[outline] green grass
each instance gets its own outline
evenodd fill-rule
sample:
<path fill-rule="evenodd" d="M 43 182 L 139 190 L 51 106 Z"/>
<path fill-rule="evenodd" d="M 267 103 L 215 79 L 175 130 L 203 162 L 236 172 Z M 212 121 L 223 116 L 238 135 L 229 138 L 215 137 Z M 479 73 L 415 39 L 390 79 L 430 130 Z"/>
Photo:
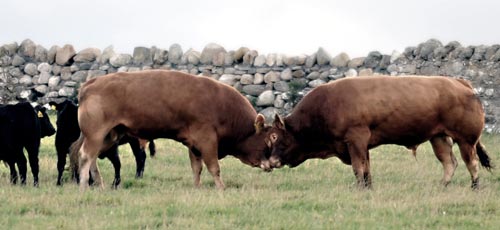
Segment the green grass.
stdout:
<path fill-rule="evenodd" d="M 491 173 L 481 168 L 481 189 L 475 192 L 470 189 L 470 176 L 456 148 L 454 152 L 460 163 L 451 184 L 446 188 L 440 185 L 442 167 L 433 154 L 429 144 L 422 145 L 418 150 L 416 160 L 406 148 L 391 145 L 379 147 L 371 151 L 371 163 L 374 188 L 370 191 L 358 190 L 354 185 L 355 180 L 351 167 L 343 164 L 336 157 L 325 160 L 308 160 L 299 167 L 278 169 L 271 173 L 265 173 L 245 165 L 235 158 L 228 157 L 220 161 L 222 177 L 227 187 L 225 191 L 217 191 L 211 177 L 205 168 L 202 174 L 202 189 L 193 188 L 191 171 L 187 150 L 180 144 L 167 140 L 157 140 L 157 158 L 147 158 L 144 179 L 135 180 L 135 161 L 128 146 L 120 146 L 122 165 L 122 184 L 118 190 L 110 189 L 114 170 L 108 160 L 98 161 L 106 186 L 105 190 L 93 189 L 81 194 L 76 184 L 69 181 L 69 172 L 65 176 L 66 182 L 63 187 L 56 187 L 56 156 L 53 137 L 43 139 L 40 155 L 40 188 L 33 188 L 31 172 L 29 170 L 27 187 L 9 185 L 9 169 L 0 165 L 0 229 L 316 229 L 497 229 L 500 224 L 500 173 L 498 168 Z M 495 163 L 500 159 L 498 136 L 484 135 L 482 139 Z"/>

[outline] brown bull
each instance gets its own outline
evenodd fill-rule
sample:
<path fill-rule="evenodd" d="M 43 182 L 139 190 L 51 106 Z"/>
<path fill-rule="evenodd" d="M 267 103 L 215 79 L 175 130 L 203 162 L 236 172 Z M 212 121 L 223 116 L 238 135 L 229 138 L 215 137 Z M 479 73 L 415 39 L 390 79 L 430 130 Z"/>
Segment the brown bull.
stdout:
<path fill-rule="evenodd" d="M 471 175 L 473 188 L 478 188 L 478 156 L 481 164 L 489 170 L 491 168 L 490 159 L 479 140 L 484 126 L 484 114 L 481 102 L 474 93 L 470 84 L 464 80 L 441 77 L 394 77 L 382 76 L 377 77 L 347 78 L 317 87 L 304 97 L 289 116 L 282 120 L 277 114 L 273 127 L 267 138 L 268 145 L 274 146 L 270 159 L 272 167 L 290 166 L 294 167 L 311 158 L 326 158 L 337 155 L 345 164 L 351 164 L 359 186 L 364 187 L 371 187 L 369 150 L 383 144 L 396 144 L 415 150 L 418 145 L 429 139 L 436 156 L 444 168 L 443 184 L 448 185 L 458 164 L 452 152 L 452 140 L 458 144 L 463 159 Z"/>
<path fill-rule="evenodd" d="M 73 150 L 73 155 L 79 150 L 80 187 L 83 191 L 88 185 L 89 169 L 96 182 L 102 186 L 102 181 L 96 163 L 98 154 L 109 147 L 125 134 L 145 139 L 164 138 L 174 139 L 188 146 L 195 186 L 199 186 L 203 160 L 214 179 L 217 188 L 221 189 L 225 187 L 220 177 L 219 159 L 231 154 L 248 165 L 262 168 L 266 170 L 270 169 L 265 154 L 268 148 L 265 142 L 265 132 L 260 132 L 264 128 L 264 117 L 256 112 L 247 99 L 233 88 L 206 77 L 199 77 L 175 71 L 163 71 L 153 70 L 133 73 L 116 73 L 90 80 L 80 88 L 79 99 L 78 120 L 82 135 Z"/>

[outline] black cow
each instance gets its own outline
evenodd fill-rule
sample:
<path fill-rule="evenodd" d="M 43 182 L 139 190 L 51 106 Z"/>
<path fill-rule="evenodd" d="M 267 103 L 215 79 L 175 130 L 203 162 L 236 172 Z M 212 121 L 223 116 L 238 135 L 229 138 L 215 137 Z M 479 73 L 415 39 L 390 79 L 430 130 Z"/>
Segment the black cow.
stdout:
<path fill-rule="evenodd" d="M 66 156 L 68 155 L 71 144 L 78 139 L 80 132 L 77 115 L 78 106 L 70 100 L 66 100 L 60 103 L 52 102 L 48 103 L 57 110 L 57 131 L 55 140 L 55 144 L 58 157 L 57 168 L 58 170 L 57 185 L 61 185 L 62 176 L 66 162 Z M 129 136 L 125 136 L 120 140 L 119 145 L 129 143 L 135 157 L 137 166 L 136 171 L 136 177 L 140 179 L 143 175 L 145 165 L 146 155 L 144 148 L 140 143 L 139 139 Z M 118 144 L 115 144 L 109 149 L 99 155 L 100 159 L 108 158 L 114 166 L 115 172 L 115 178 L 113 182 L 113 187 L 117 187 L 121 181 L 120 172 L 121 164 L 118 153 Z M 152 140 L 150 142 L 150 153 L 153 157 L 155 153 L 155 146 Z M 77 172 L 73 172 L 72 178 L 78 179 Z"/>
<path fill-rule="evenodd" d="M 26 179 L 27 165 L 26 158 L 23 151 L 23 147 L 28 153 L 28 157 L 33 177 L 34 186 L 38 186 L 39 180 L 38 176 L 39 172 L 38 155 L 39 155 L 40 139 L 44 137 L 53 135 L 55 131 L 46 113 L 46 109 L 38 104 L 34 109 L 31 104 L 27 102 L 23 102 L 15 105 L 0 105 L 0 146 L 3 146 L 0 150 L 0 160 L 6 161 L 9 166 L 11 177 L 11 183 L 16 184 L 18 179 L 18 175 L 15 167 L 16 163 L 19 170 L 21 185 L 26 184 Z"/>

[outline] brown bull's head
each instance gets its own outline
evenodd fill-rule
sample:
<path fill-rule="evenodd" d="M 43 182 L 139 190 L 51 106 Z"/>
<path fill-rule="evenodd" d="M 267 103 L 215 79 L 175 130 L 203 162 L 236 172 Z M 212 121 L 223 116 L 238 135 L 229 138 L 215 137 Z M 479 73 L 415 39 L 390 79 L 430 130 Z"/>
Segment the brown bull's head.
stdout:
<path fill-rule="evenodd" d="M 300 159 L 303 158 L 297 154 L 301 154 L 298 150 L 298 144 L 294 136 L 288 130 L 287 132 L 286 126 L 282 118 L 276 113 L 272 128 L 267 131 L 266 143 L 270 149 L 271 147 L 271 153 L 269 159 L 272 168 L 278 168 L 282 167 L 286 164 L 292 167 L 296 166 L 303 162 L 306 159 Z"/>
<path fill-rule="evenodd" d="M 241 142 L 239 148 L 243 154 L 236 156 L 239 160 L 246 164 L 250 165 L 254 167 L 259 167 L 265 171 L 269 172 L 272 171 L 272 168 L 269 161 L 271 150 L 266 141 L 267 134 L 271 128 L 271 126 L 265 125 L 265 119 L 262 114 L 258 114 L 256 118 L 254 123 L 255 131 L 251 136 L 247 137 L 245 141 Z"/>

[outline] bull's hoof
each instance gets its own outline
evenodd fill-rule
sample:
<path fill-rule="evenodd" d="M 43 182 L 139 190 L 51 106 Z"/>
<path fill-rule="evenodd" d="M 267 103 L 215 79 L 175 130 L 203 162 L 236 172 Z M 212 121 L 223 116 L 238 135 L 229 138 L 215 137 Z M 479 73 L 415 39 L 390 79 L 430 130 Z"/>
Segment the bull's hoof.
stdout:
<path fill-rule="evenodd" d="M 112 184 L 112 188 L 115 189 L 117 189 L 120 183 L 121 183 L 121 179 L 119 178 L 115 178 Z"/>
<path fill-rule="evenodd" d="M 479 190 L 479 178 L 475 179 L 473 179 L 472 182 L 471 186 L 472 190 L 476 191 Z"/>

